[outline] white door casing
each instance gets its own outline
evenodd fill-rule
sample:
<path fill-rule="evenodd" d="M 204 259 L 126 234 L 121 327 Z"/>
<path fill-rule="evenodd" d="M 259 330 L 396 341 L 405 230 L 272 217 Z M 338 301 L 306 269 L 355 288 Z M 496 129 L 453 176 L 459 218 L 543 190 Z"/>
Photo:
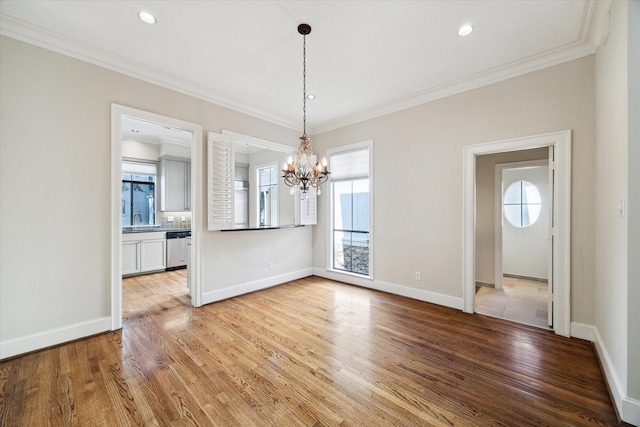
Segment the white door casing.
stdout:
<path fill-rule="evenodd" d="M 190 250 L 190 273 L 188 279 L 192 306 L 197 307 L 202 305 L 201 243 L 203 230 L 201 217 L 202 211 L 202 192 L 203 172 L 201 156 L 203 152 L 203 129 L 200 125 L 112 103 L 111 108 L 111 279 L 111 330 L 122 328 L 122 257 L 121 200 L 122 155 L 122 116 L 164 125 L 192 132 L 191 157 L 191 202 L 192 222 L 191 228 L 192 236 Z"/>
<path fill-rule="evenodd" d="M 463 310 L 473 314 L 475 302 L 475 221 L 476 199 L 475 187 L 476 183 L 476 156 L 481 155 L 545 147 L 554 147 L 554 165 L 553 200 L 552 215 L 554 219 L 554 232 L 552 262 L 554 285 L 554 303 L 553 308 L 554 330 L 559 335 L 570 336 L 570 230 L 571 220 L 570 216 L 571 198 L 571 130 L 557 132 L 463 147 L 463 289 Z"/>

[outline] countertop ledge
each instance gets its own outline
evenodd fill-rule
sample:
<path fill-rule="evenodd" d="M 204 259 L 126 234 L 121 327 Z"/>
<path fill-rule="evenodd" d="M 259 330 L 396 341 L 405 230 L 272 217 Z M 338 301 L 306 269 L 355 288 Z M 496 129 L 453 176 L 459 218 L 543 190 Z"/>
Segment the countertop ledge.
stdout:
<path fill-rule="evenodd" d="M 182 228 L 162 227 L 158 226 L 158 227 L 151 226 L 149 227 L 141 227 L 133 229 L 131 228 L 122 228 L 122 234 L 143 233 L 163 232 L 184 231 L 191 231 L 191 228 Z"/>

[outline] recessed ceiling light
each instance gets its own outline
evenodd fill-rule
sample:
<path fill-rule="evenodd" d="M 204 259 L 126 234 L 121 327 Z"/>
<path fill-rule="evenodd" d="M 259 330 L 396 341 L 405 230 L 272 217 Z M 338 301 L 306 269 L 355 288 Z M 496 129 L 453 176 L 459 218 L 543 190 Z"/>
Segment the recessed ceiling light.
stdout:
<path fill-rule="evenodd" d="M 462 37 L 469 35 L 473 31 L 474 27 L 468 24 L 464 24 L 458 31 L 458 35 Z"/>
<path fill-rule="evenodd" d="M 307 95 L 307 99 L 310 100 L 316 99 L 315 98 L 316 96 L 312 94 L 308 94 L 310 95 Z"/>
<path fill-rule="evenodd" d="M 148 24 L 155 24 L 156 20 L 154 16 L 148 12 L 144 11 L 141 11 L 139 14 L 139 19 Z"/>

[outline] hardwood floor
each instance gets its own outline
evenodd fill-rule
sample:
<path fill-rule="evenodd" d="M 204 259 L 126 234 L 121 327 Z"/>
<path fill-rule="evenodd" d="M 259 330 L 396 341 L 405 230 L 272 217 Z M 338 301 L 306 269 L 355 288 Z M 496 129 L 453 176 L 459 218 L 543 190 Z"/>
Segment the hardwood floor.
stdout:
<path fill-rule="evenodd" d="M 617 425 L 617 420 L 591 343 L 556 336 L 552 332 L 481 315 L 469 315 L 456 310 L 313 277 L 194 309 L 188 307 L 184 270 L 124 279 L 125 316 L 123 329 L 0 362 L 0 426 L 76 425 L 81 426 L 149 425 L 250 426 L 488 426 L 567 425 L 574 426 Z"/>

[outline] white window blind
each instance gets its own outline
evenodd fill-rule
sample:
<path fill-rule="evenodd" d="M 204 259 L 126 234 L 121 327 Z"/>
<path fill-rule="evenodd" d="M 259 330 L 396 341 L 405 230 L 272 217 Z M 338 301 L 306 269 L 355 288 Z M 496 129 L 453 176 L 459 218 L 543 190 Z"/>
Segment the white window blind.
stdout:
<path fill-rule="evenodd" d="M 157 168 L 155 164 L 146 163 L 128 162 L 122 162 L 122 174 L 148 175 L 155 176 L 157 171 Z"/>
<path fill-rule="evenodd" d="M 208 171 L 207 187 L 208 197 L 208 230 L 232 229 L 234 225 L 234 161 L 233 146 L 231 138 L 227 135 L 217 134 L 209 131 L 208 136 L 208 151 L 207 155 Z"/>
<path fill-rule="evenodd" d="M 369 176 L 369 149 L 366 147 L 349 151 L 336 153 L 330 156 L 330 161 L 331 179 L 335 181 L 339 180 L 361 178 Z"/>
<path fill-rule="evenodd" d="M 307 196 L 304 200 L 300 200 L 300 224 L 305 225 L 317 225 L 317 194 L 316 190 L 312 188 L 309 191 Z M 299 191 L 295 193 L 299 195 Z"/>

